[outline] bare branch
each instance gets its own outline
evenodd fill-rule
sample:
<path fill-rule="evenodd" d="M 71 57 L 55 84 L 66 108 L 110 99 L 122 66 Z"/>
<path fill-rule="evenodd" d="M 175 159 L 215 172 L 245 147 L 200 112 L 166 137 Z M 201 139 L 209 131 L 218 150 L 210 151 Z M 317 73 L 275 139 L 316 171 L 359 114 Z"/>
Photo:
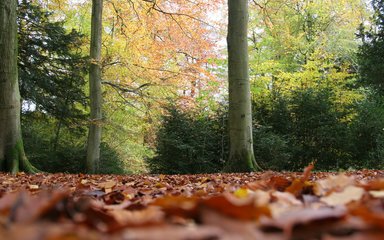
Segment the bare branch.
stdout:
<path fill-rule="evenodd" d="M 117 89 L 122 92 L 127 93 L 127 92 L 132 93 L 138 94 L 139 91 L 146 87 L 150 86 L 152 84 L 148 83 L 143 84 L 136 88 L 129 88 L 127 85 L 123 84 L 119 84 L 113 83 L 109 81 L 102 81 L 102 84 L 105 84 L 110 86 L 116 89 Z"/>

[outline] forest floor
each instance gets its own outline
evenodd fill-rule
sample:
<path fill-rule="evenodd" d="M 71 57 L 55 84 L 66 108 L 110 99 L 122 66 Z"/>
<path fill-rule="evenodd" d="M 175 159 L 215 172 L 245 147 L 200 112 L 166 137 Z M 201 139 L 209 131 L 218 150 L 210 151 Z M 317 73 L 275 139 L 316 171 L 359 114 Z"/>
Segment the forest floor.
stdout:
<path fill-rule="evenodd" d="M 232 239 L 324 239 L 328 240 L 345 239 L 384 239 L 384 171 L 359 171 L 340 173 L 311 172 L 313 166 L 308 166 L 303 173 L 269 172 L 242 174 L 170 175 L 125 175 L 43 174 L 29 175 L 22 173 L 16 175 L 0 174 L 0 239 L 24 240 L 129 239 Z"/>

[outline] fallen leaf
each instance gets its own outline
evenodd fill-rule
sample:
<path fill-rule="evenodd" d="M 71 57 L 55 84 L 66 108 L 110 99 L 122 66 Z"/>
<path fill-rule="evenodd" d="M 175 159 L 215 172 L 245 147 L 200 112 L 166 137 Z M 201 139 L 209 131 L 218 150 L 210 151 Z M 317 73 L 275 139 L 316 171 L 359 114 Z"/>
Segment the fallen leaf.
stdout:
<path fill-rule="evenodd" d="M 271 214 L 270 209 L 266 206 L 255 206 L 254 202 L 250 199 L 246 199 L 246 200 L 233 197 L 229 193 L 224 195 L 211 197 L 202 201 L 202 205 L 211 209 L 213 209 L 225 215 L 235 218 L 243 220 L 256 220 L 263 216 L 270 216 Z"/>
<path fill-rule="evenodd" d="M 347 213 L 346 208 L 341 206 L 333 208 L 328 207 L 319 209 L 303 209 L 292 211 L 288 211 L 278 217 L 273 219 L 269 218 L 260 218 L 260 224 L 262 230 L 267 231 L 269 229 L 279 229 L 285 233 L 285 239 L 290 239 L 292 235 L 295 226 L 303 225 L 318 221 L 329 221 L 329 223 L 341 220 Z M 314 228 L 313 231 L 317 231 Z"/>
<path fill-rule="evenodd" d="M 117 183 L 114 181 L 105 181 L 107 182 L 102 182 L 98 184 L 98 188 L 99 187 L 102 189 L 111 189 L 115 186 L 116 186 Z"/>
<path fill-rule="evenodd" d="M 307 166 L 304 170 L 303 175 L 301 178 L 302 179 L 295 179 L 290 186 L 289 186 L 284 190 L 287 192 L 291 193 L 295 196 L 297 196 L 301 194 L 305 187 L 310 186 L 312 185 L 308 182 L 312 169 L 313 171 L 314 166 L 314 162 L 313 162 Z"/>
<path fill-rule="evenodd" d="M 28 185 L 28 188 L 31 190 L 38 190 L 39 189 L 39 185 Z"/>
<path fill-rule="evenodd" d="M 114 210 L 107 212 L 110 214 L 114 217 L 119 224 L 126 227 L 127 226 L 144 226 L 160 224 L 160 223 L 164 222 L 164 219 L 165 215 L 163 211 L 161 211 L 159 207 L 151 206 L 141 210 L 135 210 L 131 211 L 125 210 Z"/>
<path fill-rule="evenodd" d="M 339 174 L 341 175 L 334 176 L 330 176 L 327 178 L 323 180 L 316 181 L 313 188 L 314 192 L 317 196 L 324 196 L 331 192 L 336 191 L 340 191 L 348 186 L 350 186 L 355 184 L 355 179 L 352 177 L 347 176 L 344 174 Z"/>
<path fill-rule="evenodd" d="M 384 198 L 384 191 L 369 191 L 370 195 L 376 198 Z"/>
<path fill-rule="evenodd" d="M 245 188 L 240 188 L 238 189 L 232 194 L 238 198 L 248 198 L 250 193 L 250 190 L 249 190 Z"/>
<path fill-rule="evenodd" d="M 328 196 L 323 197 L 319 200 L 329 205 L 330 206 L 334 206 L 347 204 L 353 201 L 357 201 L 361 199 L 365 192 L 364 188 L 352 186 L 348 186 L 341 192 L 334 192 Z"/>
<path fill-rule="evenodd" d="M 271 199 L 271 194 L 268 192 L 260 190 L 257 190 L 253 193 L 254 197 L 254 202 L 255 206 L 259 207 L 266 206 L 270 203 Z"/>
<path fill-rule="evenodd" d="M 174 196 L 165 196 L 165 197 L 157 199 L 152 203 L 151 202 L 151 206 L 157 206 L 161 208 L 167 215 L 172 216 L 178 216 L 188 218 L 193 218 L 197 216 L 198 199 L 194 197 Z"/>
<path fill-rule="evenodd" d="M 85 240 L 108 239 L 112 240 L 125 239 L 219 239 L 223 240 L 246 239 L 280 240 L 285 239 L 325 239 L 329 237 L 336 239 L 384 239 L 384 213 L 383 202 L 384 180 L 379 178 L 384 176 L 384 170 L 365 170 L 349 172 L 344 175 L 332 176 L 336 173 L 322 172 L 312 172 L 310 165 L 303 174 L 292 172 L 266 172 L 219 174 L 179 175 L 115 175 L 55 174 L 15 175 L 0 173 L 0 210 L 0 239 L 31 240 Z"/>

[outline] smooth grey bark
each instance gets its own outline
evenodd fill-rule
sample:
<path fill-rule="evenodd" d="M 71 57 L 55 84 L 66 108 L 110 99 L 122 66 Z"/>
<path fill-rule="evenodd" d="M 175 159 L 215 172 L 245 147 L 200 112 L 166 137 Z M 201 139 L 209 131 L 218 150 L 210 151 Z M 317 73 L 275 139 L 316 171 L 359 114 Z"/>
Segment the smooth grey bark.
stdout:
<path fill-rule="evenodd" d="M 0 171 L 4 171 L 16 173 L 22 170 L 32 174 L 39 171 L 31 165 L 25 155 L 21 131 L 20 114 L 21 106 L 18 79 L 17 56 L 18 51 L 17 36 L 17 0 L 0 0 L 0 54 L 1 58 L 0 69 Z"/>
<path fill-rule="evenodd" d="M 252 123 L 251 98 L 249 76 L 248 42 L 247 38 L 248 24 L 248 0 L 228 0 L 228 14 L 229 16 L 227 42 L 228 50 L 228 70 L 229 92 L 229 125 L 230 147 L 230 155 L 224 170 L 228 172 L 245 172 L 261 170 L 255 160 L 253 148 Z"/>
<path fill-rule="evenodd" d="M 95 173 L 99 170 L 100 158 L 100 154 L 101 132 L 102 128 L 101 124 L 102 120 L 102 104 L 101 81 L 101 57 L 102 35 L 102 18 L 103 0 L 92 0 L 92 9 L 91 32 L 90 59 L 89 81 L 90 97 L 90 123 L 88 137 L 86 167 L 88 173 Z"/>

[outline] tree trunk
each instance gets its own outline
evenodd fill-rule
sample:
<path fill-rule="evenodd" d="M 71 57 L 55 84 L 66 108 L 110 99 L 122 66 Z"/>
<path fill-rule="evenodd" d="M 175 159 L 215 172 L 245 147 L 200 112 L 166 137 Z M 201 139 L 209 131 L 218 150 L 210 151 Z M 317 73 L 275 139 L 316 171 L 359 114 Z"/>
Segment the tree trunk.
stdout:
<path fill-rule="evenodd" d="M 253 148 L 252 123 L 251 100 L 248 63 L 248 45 L 247 41 L 248 15 L 248 0 L 228 0 L 228 6 L 229 16 L 227 41 L 228 47 L 229 103 L 229 123 L 230 145 L 230 155 L 224 171 L 231 172 L 246 172 L 258 170 L 260 169 L 255 160 Z"/>
<path fill-rule="evenodd" d="M 89 75 L 90 99 L 90 117 L 91 117 L 88 136 L 87 155 L 86 165 L 88 173 L 94 173 L 98 172 L 100 157 L 101 129 L 102 113 L 101 77 L 101 56 L 102 34 L 102 18 L 103 0 L 93 0 L 92 3 L 91 37 L 90 54 L 90 71 Z"/>
<path fill-rule="evenodd" d="M 31 165 L 25 155 L 21 131 L 20 116 L 20 97 L 18 79 L 17 56 L 17 14 L 17 0 L 0 0 L 0 55 L 2 59 L 0 66 L 0 171 L 4 171 L 16 173 L 22 170 L 32 174 L 39 171 Z"/>

